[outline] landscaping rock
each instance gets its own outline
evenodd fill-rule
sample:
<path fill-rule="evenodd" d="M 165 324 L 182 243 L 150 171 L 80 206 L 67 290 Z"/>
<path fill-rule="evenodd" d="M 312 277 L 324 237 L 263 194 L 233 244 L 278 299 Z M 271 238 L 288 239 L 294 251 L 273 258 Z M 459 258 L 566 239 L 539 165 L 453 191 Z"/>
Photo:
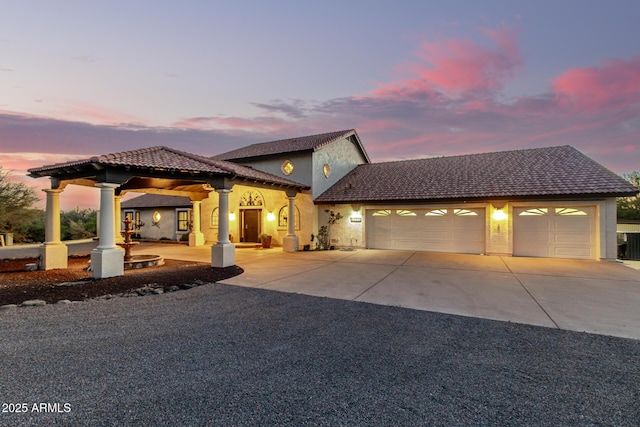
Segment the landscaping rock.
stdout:
<path fill-rule="evenodd" d="M 13 309 L 19 307 L 15 304 L 6 304 L 8 305 L 4 305 L 0 306 L 0 310 L 6 310 Z"/>
<path fill-rule="evenodd" d="M 38 299 L 33 299 L 35 300 L 28 300 L 19 305 L 23 307 L 28 307 L 43 306 L 47 304 L 46 301 Z"/>
<path fill-rule="evenodd" d="M 28 263 L 26 264 L 25 265 L 25 271 L 30 271 L 28 272 L 37 271 L 38 269 L 38 264 L 34 263 Z"/>

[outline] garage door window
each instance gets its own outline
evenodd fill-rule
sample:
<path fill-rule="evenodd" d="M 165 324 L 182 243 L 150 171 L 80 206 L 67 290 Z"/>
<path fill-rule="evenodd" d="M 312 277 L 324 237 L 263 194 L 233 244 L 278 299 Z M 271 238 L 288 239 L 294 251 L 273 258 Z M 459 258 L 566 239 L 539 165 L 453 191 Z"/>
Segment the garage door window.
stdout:
<path fill-rule="evenodd" d="M 447 210 L 445 209 L 435 209 L 437 210 L 432 210 L 425 213 L 425 216 L 436 216 L 434 217 L 444 216 L 447 214 Z"/>
<path fill-rule="evenodd" d="M 566 216 L 586 216 L 587 214 L 585 211 L 573 208 L 556 208 L 555 210 L 556 214 Z"/>
<path fill-rule="evenodd" d="M 371 215 L 374 216 L 380 216 L 385 217 L 383 216 L 388 216 L 392 213 L 391 212 L 390 210 L 378 210 Z"/>
<path fill-rule="evenodd" d="M 519 216 L 533 216 L 546 215 L 548 212 L 547 208 L 532 208 L 534 209 L 529 209 L 519 213 Z"/>
<path fill-rule="evenodd" d="M 477 216 L 478 214 L 479 213 L 466 209 L 454 209 L 454 214 L 458 216 Z"/>
<path fill-rule="evenodd" d="M 396 213 L 398 216 L 405 217 L 411 216 L 414 217 L 418 215 L 414 212 L 409 210 L 396 210 Z"/>

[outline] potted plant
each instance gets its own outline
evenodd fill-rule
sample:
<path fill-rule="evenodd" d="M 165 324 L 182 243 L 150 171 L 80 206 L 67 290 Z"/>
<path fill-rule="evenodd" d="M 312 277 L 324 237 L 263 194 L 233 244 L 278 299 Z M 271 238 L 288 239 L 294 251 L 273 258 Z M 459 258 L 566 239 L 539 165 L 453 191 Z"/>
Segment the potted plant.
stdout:
<path fill-rule="evenodd" d="M 262 233 L 260 237 L 262 248 L 270 248 L 271 246 L 272 236 L 267 234 Z"/>

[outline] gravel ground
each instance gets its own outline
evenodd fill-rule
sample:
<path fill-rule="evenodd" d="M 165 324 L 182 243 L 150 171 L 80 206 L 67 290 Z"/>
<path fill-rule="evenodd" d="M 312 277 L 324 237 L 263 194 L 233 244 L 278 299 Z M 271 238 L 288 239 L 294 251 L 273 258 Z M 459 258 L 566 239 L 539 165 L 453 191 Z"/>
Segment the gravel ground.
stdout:
<path fill-rule="evenodd" d="M 26 403 L 26 413 L 0 413 L 0 425 L 182 425 L 254 426 L 259 425 L 390 425 L 637 426 L 640 419 L 640 341 L 572 332 L 361 303 L 213 284 L 171 294 L 52 305 L 0 311 L 0 402 L 6 411 L 10 404 Z M 35 412 L 41 405 L 55 413 Z"/>

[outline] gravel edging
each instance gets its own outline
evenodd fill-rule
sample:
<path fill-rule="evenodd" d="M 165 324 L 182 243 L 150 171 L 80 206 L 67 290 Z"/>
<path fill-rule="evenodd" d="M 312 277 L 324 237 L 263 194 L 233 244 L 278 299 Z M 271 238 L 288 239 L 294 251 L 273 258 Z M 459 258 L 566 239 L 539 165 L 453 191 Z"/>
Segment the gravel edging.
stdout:
<path fill-rule="evenodd" d="M 191 282 L 167 287 L 161 284 L 153 283 L 125 292 L 116 294 L 108 294 L 79 301 L 71 301 L 67 299 L 59 300 L 54 304 L 67 304 L 78 303 L 93 300 L 109 300 L 115 298 L 126 298 L 142 296 L 157 295 L 191 289 L 200 286 L 212 284 L 212 282 L 207 282 L 200 280 L 195 280 Z M 8 304 L 0 306 L 0 311 L 18 308 L 30 308 L 48 305 L 46 301 L 39 299 L 27 300 L 19 304 Z M 59 284 L 56 286 L 74 286 L 83 283 L 79 282 L 68 282 Z"/>

